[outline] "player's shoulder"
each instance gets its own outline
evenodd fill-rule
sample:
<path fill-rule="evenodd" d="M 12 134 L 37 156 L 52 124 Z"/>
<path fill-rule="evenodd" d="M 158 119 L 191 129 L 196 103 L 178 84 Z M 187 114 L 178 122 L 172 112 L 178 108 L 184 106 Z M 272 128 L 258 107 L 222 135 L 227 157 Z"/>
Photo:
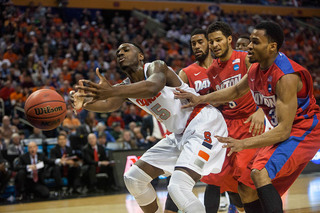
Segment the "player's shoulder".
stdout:
<path fill-rule="evenodd" d="M 199 68 L 200 67 L 196 62 L 194 63 L 193 63 L 186 67 L 182 69 L 183 71 L 187 73 L 188 72 L 194 71 L 194 70 Z"/>
<path fill-rule="evenodd" d="M 234 58 L 238 57 L 245 58 L 247 56 L 248 52 L 247 51 L 237 50 L 233 50 L 233 53 L 231 57 Z"/>
<path fill-rule="evenodd" d="M 280 52 L 279 51 L 278 55 L 275 60 L 274 63 L 276 65 L 274 69 L 282 72 L 285 74 L 289 74 L 298 71 L 306 71 L 306 68 L 305 68 L 299 64 L 287 57 L 284 53 Z"/>

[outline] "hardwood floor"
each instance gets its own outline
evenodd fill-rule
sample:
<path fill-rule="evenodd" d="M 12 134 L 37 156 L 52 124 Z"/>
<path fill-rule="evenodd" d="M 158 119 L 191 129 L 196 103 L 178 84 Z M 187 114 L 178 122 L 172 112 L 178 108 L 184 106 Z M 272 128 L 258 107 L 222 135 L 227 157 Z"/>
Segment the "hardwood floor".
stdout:
<path fill-rule="evenodd" d="M 66 213 L 93 213 L 97 212 L 118 213 L 140 213 L 142 212 L 131 195 L 127 194 L 121 194 L 117 195 L 112 195 L 95 197 L 71 199 L 59 200 L 55 201 L 39 202 L 26 203 L 20 204 L 0 206 L 0 212 L 21 213 Z M 286 194 L 282 197 L 285 211 L 287 213 L 299 213 L 320 212 L 320 174 L 310 174 L 308 175 L 301 175 Z M 165 191 L 158 191 L 159 203 L 163 206 L 165 201 L 167 192 Z M 204 187 L 196 187 L 194 191 L 202 201 L 204 194 Z"/>

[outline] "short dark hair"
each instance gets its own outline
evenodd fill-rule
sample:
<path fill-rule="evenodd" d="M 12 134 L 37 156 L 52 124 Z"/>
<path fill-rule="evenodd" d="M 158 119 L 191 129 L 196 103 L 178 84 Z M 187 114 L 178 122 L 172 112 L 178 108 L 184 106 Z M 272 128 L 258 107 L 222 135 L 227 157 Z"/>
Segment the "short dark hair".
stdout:
<path fill-rule="evenodd" d="M 204 35 L 206 39 L 208 39 L 207 35 L 206 30 L 201 29 L 199 28 L 195 28 L 197 29 L 193 30 L 190 36 L 193 37 L 191 36 L 202 34 Z"/>
<path fill-rule="evenodd" d="M 239 36 L 238 39 L 242 38 L 250 40 L 250 36 L 247 34 L 243 34 Z"/>
<path fill-rule="evenodd" d="M 66 138 L 67 138 L 67 134 L 62 132 L 60 133 L 59 134 L 57 138 L 59 138 L 61 136 L 65 137 Z"/>
<path fill-rule="evenodd" d="M 267 37 L 269 42 L 276 42 L 277 44 L 277 50 L 279 51 L 283 43 L 284 39 L 284 34 L 282 29 L 279 24 L 276 23 L 271 21 L 265 21 L 260 23 L 255 26 L 255 29 L 260 30 L 265 30 L 265 34 Z"/>
<path fill-rule="evenodd" d="M 119 46 L 122 44 L 129 43 L 127 44 L 131 44 L 136 47 L 139 51 L 140 52 L 144 55 L 143 49 L 137 44 L 133 42 L 122 42 Z"/>
<path fill-rule="evenodd" d="M 232 35 L 232 31 L 230 26 L 226 23 L 224 22 L 219 21 L 215 22 L 210 25 L 209 26 L 207 30 L 207 34 L 209 34 L 213 32 L 220 31 L 221 31 L 224 36 L 227 37 L 231 36 Z"/>
<path fill-rule="evenodd" d="M 98 134 L 98 138 L 106 138 L 106 136 L 107 136 L 105 132 L 99 132 Z"/>

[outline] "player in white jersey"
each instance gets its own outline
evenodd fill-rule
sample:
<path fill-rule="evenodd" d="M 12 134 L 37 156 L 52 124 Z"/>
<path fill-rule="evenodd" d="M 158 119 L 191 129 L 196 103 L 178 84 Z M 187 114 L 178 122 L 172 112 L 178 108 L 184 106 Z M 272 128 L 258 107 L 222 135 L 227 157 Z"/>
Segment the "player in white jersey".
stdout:
<path fill-rule="evenodd" d="M 134 197 L 144 212 L 160 212 L 157 202 L 155 191 L 150 182 L 161 174 L 172 175 L 168 188 L 170 195 L 180 210 L 187 212 L 205 213 L 205 209 L 203 205 L 192 192 L 194 186 L 201 176 L 220 172 L 225 158 L 226 151 L 214 136 L 219 135 L 227 136 L 227 128 L 221 113 L 211 105 L 200 105 L 190 109 L 180 109 L 187 100 L 173 99 L 177 87 L 197 94 L 186 84 L 162 61 L 155 61 L 151 63 L 143 64 L 144 57 L 143 52 L 137 45 L 130 43 L 122 43 L 117 50 L 117 61 L 121 69 L 129 77 L 120 84 L 113 86 L 96 70 L 100 80 L 98 84 L 85 80 L 80 81 L 77 92 L 74 96 L 76 108 L 83 106 L 87 110 L 99 112 L 108 112 L 118 109 L 124 101 L 128 99 L 160 120 L 172 134 L 163 139 L 145 153 L 130 169 L 124 176 L 125 183 L 129 191 Z"/>

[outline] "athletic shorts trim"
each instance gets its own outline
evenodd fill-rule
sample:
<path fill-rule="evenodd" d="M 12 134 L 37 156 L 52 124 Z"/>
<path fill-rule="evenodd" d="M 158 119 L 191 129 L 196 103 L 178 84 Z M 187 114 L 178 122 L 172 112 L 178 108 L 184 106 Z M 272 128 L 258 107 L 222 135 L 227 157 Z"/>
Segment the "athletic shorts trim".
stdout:
<path fill-rule="evenodd" d="M 314 115 L 313 118 L 313 122 L 310 128 L 300 137 L 293 136 L 289 137 L 286 141 L 280 143 L 266 164 L 265 167 L 267 170 L 271 179 L 275 178 L 277 174 L 282 168 L 287 161 L 295 150 L 299 143 L 304 140 L 307 135 L 311 133 L 311 131 L 315 128 L 319 121 L 316 115 Z"/>

